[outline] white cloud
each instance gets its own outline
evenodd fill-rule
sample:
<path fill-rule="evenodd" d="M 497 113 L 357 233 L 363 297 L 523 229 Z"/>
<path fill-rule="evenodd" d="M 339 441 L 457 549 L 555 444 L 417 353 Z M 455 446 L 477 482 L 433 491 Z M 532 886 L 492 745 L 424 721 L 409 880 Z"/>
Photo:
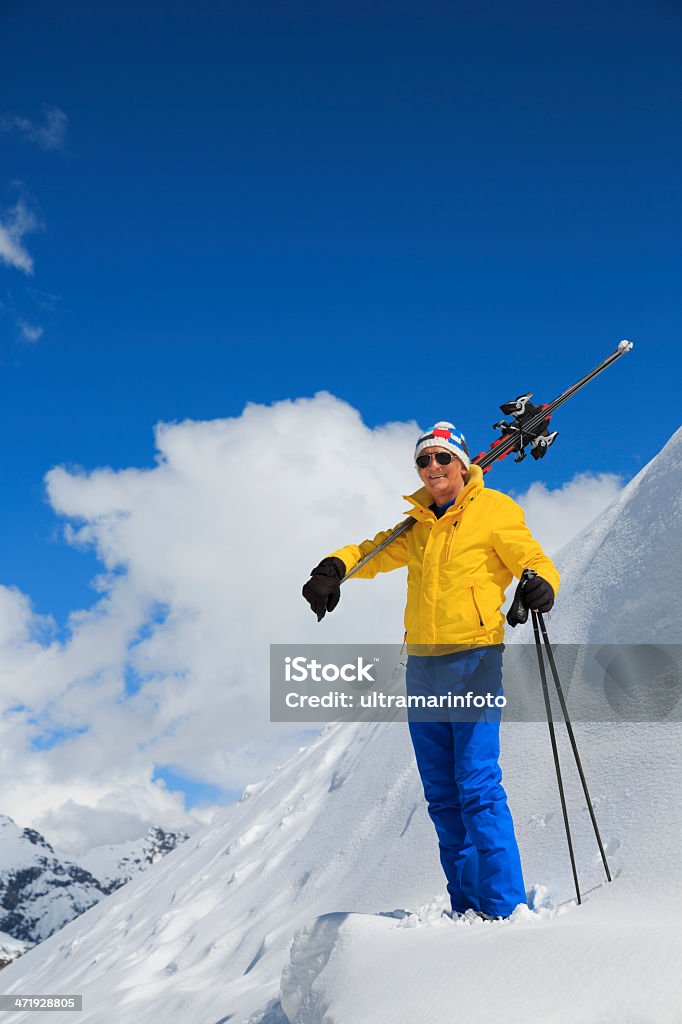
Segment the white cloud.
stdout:
<path fill-rule="evenodd" d="M 16 131 L 29 141 L 33 142 L 45 150 L 58 150 L 64 147 L 67 132 L 68 118 L 64 111 L 56 107 L 45 106 L 43 109 L 44 119 L 42 124 L 21 116 L 8 114 L 0 117 L 0 131 Z"/>
<path fill-rule="evenodd" d="M 528 525 L 542 543 L 548 554 L 554 555 L 571 539 L 579 533 L 613 502 L 623 487 L 623 481 L 619 476 L 612 474 L 580 473 L 561 487 L 550 491 L 543 482 L 534 482 L 524 494 L 514 496 L 524 510 Z"/>
<path fill-rule="evenodd" d="M 32 211 L 22 197 L 13 206 L 6 210 L 0 221 L 0 261 L 29 275 L 33 273 L 33 261 L 23 243 L 24 235 L 37 230 L 41 227 L 39 219 L 33 210 Z"/>
<path fill-rule="evenodd" d="M 250 405 L 237 418 L 157 426 L 157 465 L 150 469 L 77 471 L 54 467 L 47 475 L 48 496 L 73 545 L 93 548 L 103 566 L 93 607 L 72 614 L 67 639 L 58 643 L 48 621 L 36 618 L 25 595 L 0 587 L 0 691 L 2 698 L 0 764 L 14 785 L 6 790 L 1 811 L 45 831 L 50 839 L 70 849 L 113 840 L 157 822 L 169 827 L 190 827 L 194 818 L 183 811 L 179 797 L 152 780 L 153 764 L 169 765 L 195 780 L 234 789 L 260 777 L 301 743 L 296 727 L 269 724 L 268 663 L 270 642 L 401 642 L 405 579 L 404 571 L 344 586 L 340 608 L 318 625 L 299 592 L 311 568 L 332 549 L 400 522 L 404 505 L 399 496 L 419 486 L 410 458 L 418 429 L 415 423 L 395 423 L 369 430 L 353 407 L 323 392 L 312 399 L 279 402 L 270 407 Z M 584 520 L 587 506 L 599 509 L 616 486 L 614 478 L 585 478 L 554 492 L 531 488 L 523 498 L 533 527 L 549 546 L 568 540 Z M 71 738 L 39 750 L 32 749 L 31 741 L 62 730 Z"/>
<path fill-rule="evenodd" d="M 44 330 L 40 325 L 32 325 L 24 321 L 19 321 L 18 325 L 22 337 L 27 341 L 33 343 L 37 342 L 42 337 Z"/>

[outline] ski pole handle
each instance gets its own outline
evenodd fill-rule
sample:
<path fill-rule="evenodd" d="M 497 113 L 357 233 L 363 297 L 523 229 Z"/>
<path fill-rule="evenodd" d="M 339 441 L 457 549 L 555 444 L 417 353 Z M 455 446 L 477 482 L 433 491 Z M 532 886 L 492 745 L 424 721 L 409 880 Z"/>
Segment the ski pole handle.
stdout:
<path fill-rule="evenodd" d="M 517 586 L 512 604 L 507 614 L 507 622 L 513 628 L 520 624 L 527 623 L 529 611 L 523 601 L 523 592 L 526 582 L 537 576 L 535 570 L 527 568 L 523 572 L 520 580 Z"/>

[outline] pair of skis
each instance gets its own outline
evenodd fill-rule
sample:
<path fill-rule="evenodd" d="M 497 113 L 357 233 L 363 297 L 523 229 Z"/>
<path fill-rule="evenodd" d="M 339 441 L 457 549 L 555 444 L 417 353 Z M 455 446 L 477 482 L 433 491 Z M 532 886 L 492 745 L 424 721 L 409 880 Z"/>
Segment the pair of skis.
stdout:
<path fill-rule="evenodd" d="M 481 467 L 485 474 L 496 461 L 516 452 L 515 462 L 521 462 L 526 456 L 528 447 L 533 458 L 537 460 L 545 456 L 549 448 L 556 439 L 558 431 L 549 432 L 549 421 L 553 413 L 581 389 L 634 347 L 629 340 L 622 340 L 616 350 L 592 370 L 551 402 L 544 405 L 531 404 L 532 393 L 525 394 L 510 402 L 499 406 L 504 415 L 512 417 L 511 421 L 501 421 L 493 425 L 495 429 L 500 429 L 502 433 L 491 445 L 488 450 L 478 454 L 471 461 Z M 412 527 L 417 520 L 408 515 L 379 545 L 346 573 L 341 583 L 351 578 L 382 550 Z"/>

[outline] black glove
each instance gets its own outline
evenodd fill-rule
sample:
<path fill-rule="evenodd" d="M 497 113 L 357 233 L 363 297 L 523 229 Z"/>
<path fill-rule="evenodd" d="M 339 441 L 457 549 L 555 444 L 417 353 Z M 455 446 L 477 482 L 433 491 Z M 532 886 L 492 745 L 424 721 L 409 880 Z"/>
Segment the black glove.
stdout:
<path fill-rule="evenodd" d="M 526 608 L 544 613 L 548 612 L 552 609 L 554 602 L 554 592 L 552 587 L 543 577 L 536 576 L 527 580 L 521 589 L 521 599 Z"/>
<path fill-rule="evenodd" d="M 311 572 L 311 579 L 302 587 L 302 594 L 310 605 L 312 610 L 317 616 L 319 622 L 327 612 L 333 611 L 339 603 L 340 597 L 340 583 L 346 572 L 345 564 L 338 558 L 332 556 L 324 559 Z"/>

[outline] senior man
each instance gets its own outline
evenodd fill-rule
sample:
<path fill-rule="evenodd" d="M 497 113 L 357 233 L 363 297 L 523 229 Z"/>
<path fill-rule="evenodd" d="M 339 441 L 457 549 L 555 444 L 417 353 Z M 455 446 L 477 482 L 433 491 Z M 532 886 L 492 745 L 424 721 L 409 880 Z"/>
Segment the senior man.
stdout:
<path fill-rule="evenodd" d="M 406 681 L 408 694 L 502 694 L 503 606 L 506 588 L 529 567 L 538 574 L 524 586 L 524 604 L 546 613 L 551 609 L 560 580 L 556 569 L 526 525 L 521 508 L 507 495 L 485 487 L 482 469 L 471 463 L 465 438 L 450 422 L 441 421 L 418 439 L 414 458 L 423 487 L 406 497 L 416 524 L 375 556 L 357 574 L 358 578 L 372 579 L 377 573 L 408 566 L 408 581 L 405 626 L 408 655 Z M 434 824 L 453 914 L 473 914 L 487 919 L 508 917 L 526 898 L 519 852 L 498 761 L 500 712 L 486 705 L 473 715 L 448 715 L 445 720 L 425 721 L 410 712 L 409 729 L 430 815 Z M 388 536 L 388 530 L 360 544 L 344 546 L 321 561 L 302 590 L 319 621 L 339 603 L 341 578 Z"/>

